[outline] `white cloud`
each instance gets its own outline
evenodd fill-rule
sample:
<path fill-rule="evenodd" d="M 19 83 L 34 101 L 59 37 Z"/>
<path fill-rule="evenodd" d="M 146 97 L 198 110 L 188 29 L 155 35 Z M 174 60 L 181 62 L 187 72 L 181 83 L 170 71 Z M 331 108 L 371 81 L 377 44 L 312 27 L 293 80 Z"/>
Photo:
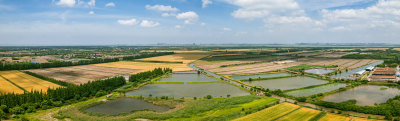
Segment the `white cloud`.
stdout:
<path fill-rule="evenodd" d="M 396 26 L 400 28 L 400 20 L 395 18 L 400 17 L 400 0 L 379 0 L 376 4 L 366 8 L 360 9 L 349 9 L 327 10 L 322 10 L 320 13 L 324 22 L 328 24 L 330 24 L 339 25 L 347 28 L 348 29 L 352 29 L 356 28 L 361 29 L 369 28 L 382 27 Z M 342 30 L 340 29 L 333 29 L 336 30 Z"/>
<path fill-rule="evenodd" d="M 117 22 L 122 25 L 128 25 L 132 26 L 138 24 L 138 21 L 135 19 L 130 19 L 128 20 L 118 20 Z"/>
<path fill-rule="evenodd" d="M 76 0 L 60 0 L 60 1 L 56 3 L 56 5 L 70 7 L 74 7 L 76 3 Z"/>
<path fill-rule="evenodd" d="M 203 22 L 199 24 L 202 26 L 205 26 L 207 24 Z"/>
<path fill-rule="evenodd" d="M 178 29 L 182 29 L 184 27 L 180 25 L 176 25 L 175 28 Z"/>
<path fill-rule="evenodd" d="M 184 23 L 187 24 L 192 24 L 196 21 L 198 20 L 199 16 L 197 15 L 198 14 L 192 11 L 188 11 L 190 12 L 179 13 L 181 14 L 176 15 L 176 18 L 181 20 L 185 20 Z"/>
<path fill-rule="evenodd" d="M 104 6 L 107 7 L 115 7 L 116 6 L 114 2 L 109 2 L 111 3 L 108 3 Z"/>
<path fill-rule="evenodd" d="M 225 31 L 232 31 L 232 29 L 230 28 L 226 28 L 226 27 L 222 29 Z"/>
<path fill-rule="evenodd" d="M 210 0 L 202 0 L 202 8 L 206 8 L 208 6 L 206 5 L 212 4 L 212 1 Z"/>
<path fill-rule="evenodd" d="M 90 11 L 89 14 L 91 15 L 95 14 L 94 11 Z"/>
<path fill-rule="evenodd" d="M 163 17 L 176 16 L 176 14 L 174 13 L 163 13 L 162 15 Z"/>
<path fill-rule="evenodd" d="M 155 22 L 146 20 L 143 20 L 140 25 L 140 26 L 145 27 L 155 27 L 160 25 L 160 23 L 159 22 Z"/>
<path fill-rule="evenodd" d="M 157 11 L 162 12 L 176 12 L 180 10 L 176 8 L 175 7 L 162 5 L 156 5 L 152 6 L 150 5 L 146 5 L 145 8 L 149 10 Z"/>
<path fill-rule="evenodd" d="M 90 7 L 95 7 L 95 0 L 91 0 L 87 3 L 89 6 Z"/>
<path fill-rule="evenodd" d="M 272 15 L 287 14 L 295 14 L 302 13 L 300 8 L 296 1 L 290 0 L 224 0 L 229 3 L 240 7 L 240 8 L 232 13 L 232 16 L 236 18 L 249 19 L 261 18 Z"/>

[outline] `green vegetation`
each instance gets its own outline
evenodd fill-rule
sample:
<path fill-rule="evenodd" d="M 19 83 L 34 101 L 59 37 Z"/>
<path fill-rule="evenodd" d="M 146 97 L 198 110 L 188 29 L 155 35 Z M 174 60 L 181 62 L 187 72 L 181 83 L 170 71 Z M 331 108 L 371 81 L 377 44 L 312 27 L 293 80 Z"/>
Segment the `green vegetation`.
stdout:
<path fill-rule="evenodd" d="M 274 104 L 279 100 L 271 97 L 267 98 L 260 98 L 256 96 L 242 96 L 240 97 L 221 98 L 203 99 L 199 99 L 195 100 L 187 99 L 183 100 L 179 99 L 174 99 L 162 100 L 154 98 L 149 99 L 145 98 L 147 100 L 152 101 L 157 104 L 162 103 L 159 101 L 167 102 L 167 103 L 184 101 L 185 106 L 180 108 L 175 111 L 164 113 L 157 113 L 150 111 L 138 111 L 132 114 L 128 114 L 119 116 L 104 116 L 106 115 L 99 116 L 83 114 L 79 109 L 79 108 L 89 104 L 94 102 L 93 101 L 88 104 L 83 104 L 79 106 L 72 108 L 68 108 L 60 111 L 57 115 L 60 119 L 67 118 L 74 120 L 91 120 L 95 121 L 110 120 L 130 120 L 139 119 L 162 120 L 225 120 L 229 120 L 243 116 L 247 114 L 261 110 Z"/>
<path fill-rule="evenodd" d="M 394 51 L 391 49 L 387 49 L 389 50 L 383 51 L 373 52 L 365 54 L 352 54 L 344 56 L 341 58 L 350 59 L 379 59 L 384 60 L 384 64 L 380 65 L 381 67 L 387 65 L 385 66 L 396 67 L 399 63 L 400 65 L 400 53 L 398 51 Z"/>
<path fill-rule="evenodd" d="M 122 77 L 117 77 L 113 78 L 108 79 L 91 82 L 77 86 L 69 86 L 65 88 L 62 87 L 54 89 L 48 89 L 47 93 L 40 92 L 38 91 L 34 91 L 30 93 L 18 94 L 6 94 L 0 96 L 0 105 L 4 105 L 9 109 L 2 111 L 13 114 L 21 114 L 33 112 L 40 109 L 48 109 L 54 107 L 58 107 L 69 104 L 74 103 L 80 100 L 85 100 L 89 97 L 95 96 L 100 91 L 106 92 L 110 92 L 115 89 L 125 84 L 125 79 Z M 102 93 L 104 95 L 108 93 Z"/>

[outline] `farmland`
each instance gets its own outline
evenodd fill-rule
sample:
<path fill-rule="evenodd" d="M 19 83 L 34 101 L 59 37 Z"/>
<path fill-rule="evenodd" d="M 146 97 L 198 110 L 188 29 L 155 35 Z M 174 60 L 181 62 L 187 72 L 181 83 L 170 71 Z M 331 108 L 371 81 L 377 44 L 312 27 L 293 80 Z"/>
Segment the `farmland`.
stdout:
<path fill-rule="evenodd" d="M 15 93 L 20 94 L 24 93 L 24 91 L 11 83 L 3 78 L 0 78 L 0 83 L 1 87 L 0 89 L 0 93 Z"/>
<path fill-rule="evenodd" d="M 17 85 L 27 91 L 41 91 L 46 92 L 48 88 L 56 88 L 60 87 L 59 85 L 43 80 L 21 72 L 19 71 L 1 71 L 0 73 L 1 77 Z M 13 86 L 15 85 L 6 84 L 10 86 L 4 87 L 11 89 L 4 92 L 11 92 L 16 91 L 14 92 L 22 93 Z M 2 82 L 4 82 L 3 80 Z"/>
<path fill-rule="evenodd" d="M 85 83 L 92 81 L 114 76 L 121 75 L 127 75 L 131 73 L 139 72 L 139 70 L 137 69 L 133 69 L 115 68 L 99 66 L 88 65 L 85 65 L 81 66 L 64 67 L 54 68 L 40 69 L 26 70 L 43 76 L 44 76 L 56 79 L 57 80 L 64 81 L 70 83 L 76 84 L 77 85 Z"/>
<path fill-rule="evenodd" d="M 265 120 L 265 121 L 269 120 L 273 120 L 278 118 L 299 108 L 300 106 L 289 103 L 281 103 L 283 104 L 276 105 L 258 112 L 248 115 L 247 116 L 236 119 L 234 120 L 237 121 L 250 121 Z"/>
<path fill-rule="evenodd" d="M 170 68 L 174 71 L 187 71 L 194 70 L 186 65 L 189 63 L 195 61 L 206 56 L 207 56 L 207 54 L 199 53 L 201 54 L 195 53 L 188 53 L 190 54 L 184 53 L 186 54 L 177 54 L 162 56 L 155 57 L 142 59 L 137 59 L 141 61 L 140 62 L 132 61 L 124 61 L 109 63 L 98 64 L 94 64 L 94 66 L 109 67 L 114 68 L 135 69 L 140 71 L 136 72 L 130 73 L 133 74 L 150 70 L 161 67 L 162 68 Z M 170 63 L 172 62 L 178 62 L 176 63 Z"/>
<path fill-rule="evenodd" d="M 346 71 L 346 69 L 353 69 L 369 64 L 380 61 L 378 60 L 364 59 L 360 60 L 354 59 L 317 59 L 307 58 L 303 58 L 296 61 L 283 61 L 267 62 L 255 59 L 249 60 L 238 60 L 224 61 L 220 61 L 196 62 L 197 65 L 202 68 L 218 74 L 225 75 L 249 74 L 255 74 L 264 72 L 281 70 L 292 67 L 300 65 L 315 65 L 309 67 L 328 67 L 333 69 L 331 70 L 339 70 Z"/>
<path fill-rule="evenodd" d="M 270 121 L 276 120 L 277 121 L 308 121 L 314 118 L 314 120 L 323 121 L 353 121 L 351 120 L 360 121 L 376 121 L 373 119 L 369 119 L 354 117 L 348 116 L 344 116 L 336 114 L 328 113 L 324 115 L 320 115 L 321 111 L 316 110 L 304 107 L 301 107 L 297 105 L 289 103 L 282 103 L 277 105 L 276 105 L 257 112 L 248 115 L 234 120 L 235 121 Z M 321 117 L 318 116 L 323 116 Z"/>

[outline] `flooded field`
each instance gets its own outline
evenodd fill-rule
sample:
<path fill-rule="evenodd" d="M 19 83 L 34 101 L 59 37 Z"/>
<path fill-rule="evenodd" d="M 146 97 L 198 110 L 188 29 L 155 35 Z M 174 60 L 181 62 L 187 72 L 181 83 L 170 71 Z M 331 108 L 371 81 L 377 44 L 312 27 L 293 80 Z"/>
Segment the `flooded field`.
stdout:
<path fill-rule="evenodd" d="M 204 82 L 219 81 L 211 77 L 209 77 L 203 74 L 192 74 L 188 73 L 190 74 L 172 74 L 168 76 L 170 77 L 162 78 L 158 81 L 163 82 Z"/>
<path fill-rule="evenodd" d="M 184 98 L 199 97 L 203 97 L 208 95 L 212 95 L 214 97 L 226 97 L 228 94 L 232 96 L 240 96 L 249 95 L 250 93 L 239 88 L 228 84 L 222 83 L 200 83 L 196 84 L 152 84 L 141 87 L 140 89 L 125 93 L 128 95 L 137 96 L 149 96 L 150 94 L 154 97 L 156 96 L 158 97 L 165 96 L 177 98 L 186 97 Z"/>
<path fill-rule="evenodd" d="M 169 110 L 170 108 L 167 106 L 161 106 L 155 105 L 151 103 L 145 101 L 141 99 L 131 98 L 121 98 L 114 100 L 101 104 L 91 107 L 86 110 L 87 112 L 104 114 L 111 115 L 117 115 L 123 113 L 129 113 L 133 111 L 151 110 L 157 112 L 164 112 Z"/>
<path fill-rule="evenodd" d="M 309 96 L 316 94 L 328 92 L 335 90 L 336 90 L 342 87 L 346 87 L 346 84 L 327 84 L 329 85 L 320 86 L 312 88 L 299 90 L 296 90 L 285 93 L 292 96 L 300 97 Z"/>
<path fill-rule="evenodd" d="M 385 86 L 365 85 L 366 86 L 361 86 L 353 88 L 353 89 L 341 92 L 335 94 L 329 95 L 323 98 L 324 101 L 337 102 L 341 102 L 350 100 L 354 100 L 353 99 L 357 101 L 356 105 L 367 106 L 373 106 L 374 104 L 378 104 L 386 102 L 387 100 L 396 96 L 396 95 L 400 95 L 400 90 L 396 88 L 390 88 Z"/>
<path fill-rule="evenodd" d="M 273 90 L 277 89 L 286 90 L 300 88 L 316 85 L 318 85 L 328 83 L 328 81 L 322 80 L 317 79 L 308 77 L 294 77 L 290 78 L 274 79 L 269 80 L 255 81 L 249 82 L 245 82 L 245 83 L 256 86 L 260 86 L 264 88 L 267 88 Z"/>
<path fill-rule="evenodd" d="M 256 79 L 257 78 L 271 78 L 278 77 L 291 76 L 291 74 L 287 73 L 276 73 L 274 74 L 269 74 L 257 75 L 253 75 L 237 76 L 231 76 L 230 78 L 237 80 L 246 80 L 250 78 Z"/>
<path fill-rule="evenodd" d="M 310 70 L 305 70 L 305 72 L 309 73 L 322 75 L 330 73 L 334 71 L 335 70 L 325 69 L 308 69 Z"/>
<path fill-rule="evenodd" d="M 197 74 L 197 71 L 181 71 L 177 72 L 175 72 L 173 73 L 180 74 Z"/>

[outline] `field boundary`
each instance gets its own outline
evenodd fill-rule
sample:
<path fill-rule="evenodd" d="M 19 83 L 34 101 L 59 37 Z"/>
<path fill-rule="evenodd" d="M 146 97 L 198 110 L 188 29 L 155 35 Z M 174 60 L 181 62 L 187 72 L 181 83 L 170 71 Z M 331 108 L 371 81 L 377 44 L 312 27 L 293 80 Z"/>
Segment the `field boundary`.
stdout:
<path fill-rule="evenodd" d="M 300 108 L 304 108 L 302 106 L 298 107 L 298 108 L 287 113 L 277 118 L 272 120 L 273 121 L 279 120 L 281 118 L 285 117 L 290 114 L 296 111 L 302 109 Z"/>
<path fill-rule="evenodd" d="M 8 79 L 1 75 L 0 76 L 0 77 L 6 80 L 11 83 L 17 87 L 21 89 L 25 92 L 29 92 L 28 91 L 16 84 Z"/>

